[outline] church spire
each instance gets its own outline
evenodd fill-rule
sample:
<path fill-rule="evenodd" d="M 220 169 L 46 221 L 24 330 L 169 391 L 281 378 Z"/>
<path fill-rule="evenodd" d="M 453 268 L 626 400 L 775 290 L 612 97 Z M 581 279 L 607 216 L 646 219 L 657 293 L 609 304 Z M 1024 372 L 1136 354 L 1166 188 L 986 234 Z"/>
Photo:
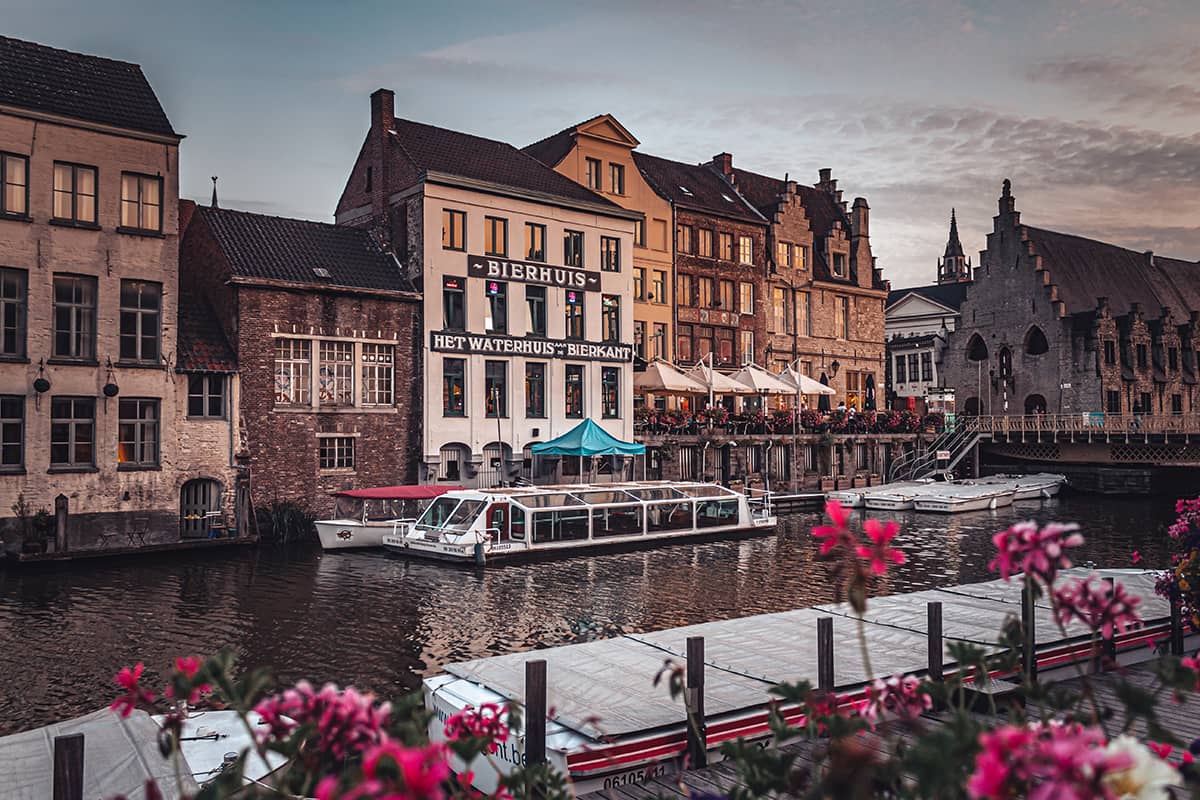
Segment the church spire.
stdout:
<path fill-rule="evenodd" d="M 944 256 L 947 258 L 959 256 L 963 256 L 964 252 L 959 237 L 957 226 L 955 209 L 952 208 L 949 237 Z"/>
<path fill-rule="evenodd" d="M 938 284 L 961 282 L 968 282 L 972 280 L 972 272 L 970 262 L 966 257 L 960 240 L 957 226 L 956 211 L 952 207 L 949 235 L 944 254 L 938 266 Z"/>

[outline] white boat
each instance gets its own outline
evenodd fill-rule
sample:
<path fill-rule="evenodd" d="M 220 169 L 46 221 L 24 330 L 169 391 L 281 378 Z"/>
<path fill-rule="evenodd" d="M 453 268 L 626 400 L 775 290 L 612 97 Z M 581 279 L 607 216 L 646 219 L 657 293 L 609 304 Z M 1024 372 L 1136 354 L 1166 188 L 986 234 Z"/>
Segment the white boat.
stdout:
<path fill-rule="evenodd" d="M 745 495 L 716 484 L 686 482 L 646 481 L 588 484 L 460 490 L 448 492 L 432 502 L 418 520 L 405 530 L 383 535 L 383 544 L 391 553 L 469 563 L 483 563 L 493 559 L 582 548 L 619 546 L 660 540 L 774 529 L 777 521 L 767 505 L 752 509 Z"/>
<path fill-rule="evenodd" d="M 888 494 L 927 485 L 934 482 L 931 478 L 912 481 L 901 481 L 869 487 L 863 487 L 852 489 L 837 490 L 826 493 L 826 500 L 837 500 L 843 507 L 852 508 L 858 508 L 865 507 L 867 498 L 871 495 L 879 493 Z"/>
<path fill-rule="evenodd" d="M 333 493 L 336 499 L 335 518 L 316 521 L 315 525 L 321 545 L 326 550 L 355 548 L 382 547 L 385 534 L 404 533 L 422 510 L 419 505 L 422 501 L 428 501 L 463 487 L 439 485 L 404 485 L 348 490 Z"/>
<path fill-rule="evenodd" d="M 914 511 L 923 512 L 950 513 L 994 509 L 1012 504 L 1016 490 L 1012 484 L 992 485 L 972 483 L 945 483 L 936 489 L 913 498 Z"/>
<path fill-rule="evenodd" d="M 1066 475 L 1050 473 L 1036 473 L 1025 475 L 995 475 L 979 479 L 975 483 L 991 485 L 1012 485 L 1015 489 L 1014 499 L 1018 501 L 1040 499 L 1047 499 L 1057 495 L 1061 487 L 1067 480 Z"/>
<path fill-rule="evenodd" d="M 929 481 L 924 483 L 912 482 L 900 482 L 884 485 L 864 496 L 864 505 L 869 510 L 877 510 L 896 511 L 913 509 L 915 498 L 946 484 Z"/>

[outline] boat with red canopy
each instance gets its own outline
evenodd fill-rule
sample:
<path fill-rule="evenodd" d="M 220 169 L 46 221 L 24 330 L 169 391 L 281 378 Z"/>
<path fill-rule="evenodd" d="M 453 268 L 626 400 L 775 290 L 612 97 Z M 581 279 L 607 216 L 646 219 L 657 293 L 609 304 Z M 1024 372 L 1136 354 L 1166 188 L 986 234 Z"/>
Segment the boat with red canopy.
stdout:
<path fill-rule="evenodd" d="M 422 511 L 424 504 L 450 491 L 464 488 L 456 485 L 399 485 L 345 490 L 332 493 L 336 501 L 333 519 L 319 520 L 315 524 L 322 547 L 326 550 L 371 547 L 381 547 L 384 534 L 404 534 Z"/>

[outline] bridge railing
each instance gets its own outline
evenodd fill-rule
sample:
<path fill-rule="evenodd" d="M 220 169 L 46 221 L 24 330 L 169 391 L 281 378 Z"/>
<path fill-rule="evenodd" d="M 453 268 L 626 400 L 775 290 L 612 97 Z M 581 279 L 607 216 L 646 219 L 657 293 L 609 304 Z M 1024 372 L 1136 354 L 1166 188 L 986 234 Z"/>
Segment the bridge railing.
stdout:
<path fill-rule="evenodd" d="M 1083 412 L 1072 414 L 990 415 L 958 418 L 959 424 L 975 431 L 994 434 L 1032 433 L 1125 434 L 1163 434 L 1200 433 L 1200 414 L 1114 414 L 1099 412 Z"/>

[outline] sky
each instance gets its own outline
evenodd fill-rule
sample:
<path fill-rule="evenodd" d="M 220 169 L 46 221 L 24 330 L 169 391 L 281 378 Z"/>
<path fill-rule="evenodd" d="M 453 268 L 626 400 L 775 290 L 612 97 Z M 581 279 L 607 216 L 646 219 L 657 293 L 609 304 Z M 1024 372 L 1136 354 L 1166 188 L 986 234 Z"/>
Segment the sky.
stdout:
<path fill-rule="evenodd" d="M 885 276 L 897 287 L 933 282 L 954 206 L 967 253 L 983 249 L 1004 177 L 1010 178 L 1023 222 L 1190 260 L 1200 259 L 1200 3 L 1195 0 L 622 0 L 511 0 L 507 2 L 328 2 L 80 0 L 0 0 L 3 34 L 141 64 L 176 130 L 186 135 L 181 151 L 182 196 L 207 202 L 215 174 L 224 207 L 329 221 L 369 123 L 369 93 L 382 86 L 396 91 L 396 115 L 524 145 L 602 112 L 615 115 L 649 153 L 694 163 L 728 151 L 738 166 L 810 183 L 828 166 L 848 199 L 864 195 L 871 206 L 871 242 Z"/>

